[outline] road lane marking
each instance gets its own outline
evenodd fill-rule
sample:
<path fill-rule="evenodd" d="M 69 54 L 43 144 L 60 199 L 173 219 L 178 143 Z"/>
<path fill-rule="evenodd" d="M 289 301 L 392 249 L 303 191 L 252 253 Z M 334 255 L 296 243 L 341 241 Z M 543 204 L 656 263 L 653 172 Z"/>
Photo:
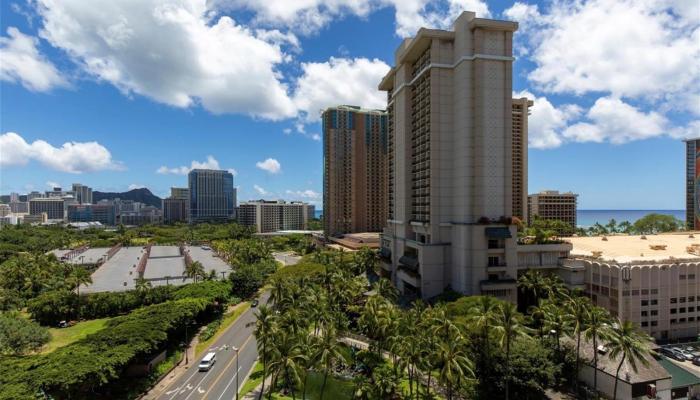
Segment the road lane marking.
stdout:
<path fill-rule="evenodd" d="M 240 372 L 241 368 L 239 367 L 238 369 L 227 385 L 223 390 L 221 394 L 217 400 L 221 400 L 223 396 L 226 392 L 231 384 L 233 383 L 235 377 L 236 379 L 237 377 Z"/>
<path fill-rule="evenodd" d="M 238 354 L 233 357 L 232 358 L 227 364 L 222 371 L 217 377 L 210 387 L 215 388 L 218 382 L 230 366 L 238 357 L 240 353 L 250 341 L 250 340 L 255 336 L 251 334 L 248 338 L 243 344 L 240 348 Z M 210 392 L 208 392 L 203 398 L 202 400 L 204 400 L 209 396 Z M 236 373 L 238 373 L 237 370 Z"/>

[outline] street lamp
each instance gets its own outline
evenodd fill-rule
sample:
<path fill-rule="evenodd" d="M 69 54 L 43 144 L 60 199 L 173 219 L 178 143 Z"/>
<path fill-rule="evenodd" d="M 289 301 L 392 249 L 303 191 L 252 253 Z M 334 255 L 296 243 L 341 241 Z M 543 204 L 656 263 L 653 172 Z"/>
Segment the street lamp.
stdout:
<path fill-rule="evenodd" d="M 239 348 L 238 348 L 234 346 L 232 347 L 236 354 L 236 400 L 240 399 L 239 398 Z"/>
<path fill-rule="evenodd" d="M 186 365 L 188 365 L 188 360 L 189 362 L 188 356 L 188 352 L 190 344 L 188 333 L 189 322 L 186 322 L 185 325 L 186 340 L 185 345 L 185 351 L 186 361 Z"/>

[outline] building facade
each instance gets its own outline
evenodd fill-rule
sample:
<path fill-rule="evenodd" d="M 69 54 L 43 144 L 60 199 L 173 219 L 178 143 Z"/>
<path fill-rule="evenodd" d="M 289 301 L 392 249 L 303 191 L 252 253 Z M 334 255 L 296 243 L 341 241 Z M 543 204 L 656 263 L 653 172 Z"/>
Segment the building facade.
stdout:
<path fill-rule="evenodd" d="M 73 183 L 72 186 L 72 191 L 76 200 L 80 204 L 93 204 L 93 191 L 90 187 L 83 185 L 79 183 Z"/>
<path fill-rule="evenodd" d="M 512 37 L 518 23 L 476 18 L 474 13 L 466 12 L 457 17 L 453 31 L 420 28 L 415 38 L 405 39 L 395 54 L 395 65 L 378 86 L 388 94 L 388 145 L 390 150 L 389 183 L 389 217 L 382 239 L 383 267 L 402 291 L 426 298 L 439 294 L 447 287 L 464 294 L 492 294 L 509 300 L 517 296 L 516 280 L 518 276 L 517 233 L 511 217 L 513 212 Z"/>
<path fill-rule="evenodd" d="M 183 188 L 171 187 L 171 196 L 162 200 L 163 219 L 163 223 L 187 222 L 189 218 L 189 209 L 190 193 L 189 188 Z"/>
<path fill-rule="evenodd" d="M 106 203 L 92 204 L 72 204 L 67 206 L 67 218 L 68 222 L 99 222 L 104 225 L 111 226 L 116 225 L 116 209 L 114 203 Z"/>
<path fill-rule="evenodd" d="M 565 222 L 575 229 L 577 225 L 577 199 L 578 195 L 570 192 L 561 193 L 558 191 L 549 190 L 534 194 L 528 195 L 528 210 L 529 214 L 528 221 L 532 221 L 536 218 L 547 220 L 559 220 Z M 560 232 L 560 234 L 566 234 L 566 232 Z"/>
<path fill-rule="evenodd" d="M 24 214 L 29 212 L 29 203 L 27 202 L 16 201 L 11 201 L 9 204 L 12 213 L 17 214 Z"/>
<path fill-rule="evenodd" d="M 700 230 L 700 163 L 697 158 L 700 158 L 700 138 L 696 139 L 690 139 L 685 141 L 686 145 L 686 223 L 687 229 L 694 230 Z"/>
<path fill-rule="evenodd" d="M 189 222 L 224 221 L 232 219 L 235 215 L 236 199 L 235 189 L 233 186 L 233 175 L 229 172 L 221 170 L 194 169 L 188 173 L 188 186 L 190 197 L 189 205 L 190 209 Z"/>
<path fill-rule="evenodd" d="M 527 223 L 529 216 L 527 206 L 528 208 L 528 124 L 529 108 L 533 106 L 533 101 L 523 97 L 518 99 L 512 99 L 512 166 L 513 170 L 512 177 L 512 216 L 519 218 L 523 222 Z"/>
<path fill-rule="evenodd" d="M 335 236 L 355 232 L 380 232 L 386 223 L 387 163 L 387 113 L 380 110 L 366 110 L 359 107 L 343 105 L 326 109 L 322 116 L 324 163 L 324 197 L 323 201 L 324 231 L 327 236 Z"/>
<path fill-rule="evenodd" d="M 65 203 L 63 197 L 48 197 L 44 198 L 35 198 L 29 201 L 29 215 L 39 215 L 45 212 L 49 220 L 63 220 L 65 217 Z"/>
<path fill-rule="evenodd" d="M 307 224 L 310 217 L 308 204 L 301 202 L 286 202 L 282 200 L 271 201 L 263 200 L 242 202 L 238 208 L 238 222 L 243 225 L 255 227 L 256 233 L 265 233 L 274 232 L 282 230 L 303 230 L 307 229 Z"/>

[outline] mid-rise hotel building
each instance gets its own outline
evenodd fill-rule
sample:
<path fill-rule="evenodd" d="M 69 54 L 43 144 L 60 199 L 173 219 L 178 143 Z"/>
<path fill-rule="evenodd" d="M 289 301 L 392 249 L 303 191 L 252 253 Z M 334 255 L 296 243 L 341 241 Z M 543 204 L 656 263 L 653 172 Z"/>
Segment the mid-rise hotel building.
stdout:
<path fill-rule="evenodd" d="M 63 197 L 48 197 L 44 198 L 35 198 L 29 201 L 29 215 L 39 215 L 46 212 L 48 220 L 64 220 L 66 213 L 66 203 Z"/>
<path fill-rule="evenodd" d="M 183 188 L 171 187 L 171 196 L 162 200 L 163 219 L 163 223 L 187 222 L 189 217 L 189 211 L 190 193 L 189 188 Z"/>
<path fill-rule="evenodd" d="M 323 217 L 325 235 L 332 236 L 357 232 L 380 232 L 386 224 L 387 184 L 387 114 L 380 110 L 367 110 L 352 106 L 338 106 L 326 109 L 322 116 L 324 163 L 324 180 Z"/>
<path fill-rule="evenodd" d="M 89 204 L 93 203 L 93 192 L 92 188 L 88 187 L 79 183 L 74 183 L 72 186 L 72 191 L 75 198 L 79 204 Z"/>
<path fill-rule="evenodd" d="M 303 202 L 286 202 L 282 200 L 276 200 L 272 201 L 264 200 L 259 200 L 255 201 L 242 202 L 238 208 L 238 222 L 243 225 L 255 227 L 255 233 L 263 233 L 276 232 L 282 230 L 303 230 L 307 229 L 308 220 L 313 217 L 313 212 L 314 208 Z"/>
<path fill-rule="evenodd" d="M 478 18 L 472 12 L 465 12 L 458 17 L 452 30 L 420 29 L 415 37 L 404 40 L 395 53 L 395 64 L 378 86 L 388 94 L 389 195 L 389 217 L 382 239 L 380 252 L 384 259 L 382 265 L 402 292 L 428 298 L 439 294 L 447 287 L 465 294 L 490 294 L 511 299 L 515 298 L 518 272 L 517 233 L 511 219 L 513 212 L 513 167 L 512 36 L 518 23 Z"/>
<path fill-rule="evenodd" d="M 188 186 L 190 194 L 190 213 L 189 222 L 223 221 L 232 219 L 235 215 L 236 198 L 235 189 L 233 186 L 233 176 L 230 172 L 222 170 L 194 169 L 188 173 Z"/>
<path fill-rule="evenodd" d="M 577 225 L 577 199 L 578 195 L 571 192 L 560 193 L 559 191 L 548 190 L 529 195 L 528 202 L 529 221 L 533 221 L 536 218 L 547 220 L 559 220 L 565 222 L 575 229 Z M 570 234 L 573 232 L 560 232 L 560 234 Z"/>
<path fill-rule="evenodd" d="M 566 238 L 574 245 L 570 257 L 562 262 L 563 268 L 584 273 L 585 292 L 596 304 L 609 310 L 613 316 L 634 322 L 650 335 L 660 340 L 668 340 L 684 338 L 696 338 L 700 330 L 700 240 L 687 232 L 644 236 L 610 235 L 604 237 L 578 237 Z"/>

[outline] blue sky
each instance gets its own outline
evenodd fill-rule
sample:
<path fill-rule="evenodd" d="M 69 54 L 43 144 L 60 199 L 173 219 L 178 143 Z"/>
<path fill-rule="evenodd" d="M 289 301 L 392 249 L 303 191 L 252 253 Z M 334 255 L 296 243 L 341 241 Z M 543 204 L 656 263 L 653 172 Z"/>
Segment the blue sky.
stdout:
<path fill-rule="evenodd" d="M 321 203 L 322 175 L 319 109 L 338 103 L 382 108 L 386 95 L 376 90 L 377 82 L 393 62 L 393 54 L 403 37 L 414 33 L 421 26 L 445 28 L 464 9 L 476 11 L 478 15 L 519 21 L 521 27 L 515 38 L 514 93 L 535 99 L 531 117 L 529 179 L 530 191 L 553 189 L 578 192 L 580 209 L 684 209 L 684 138 L 700 136 L 700 4 L 684 0 L 605 0 L 542 2 L 459 0 L 312 0 L 308 2 L 225 0 L 32 1 L 7 0 L 0 3 L 0 192 L 44 190 L 51 184 L 86 183 L 97 190 L 120 191 L 143 185 L 164 197 L 171 186 L 185 186 L 187 169 L 200 164 L 235 170 L 240 199 L 281 197 Z"/>

